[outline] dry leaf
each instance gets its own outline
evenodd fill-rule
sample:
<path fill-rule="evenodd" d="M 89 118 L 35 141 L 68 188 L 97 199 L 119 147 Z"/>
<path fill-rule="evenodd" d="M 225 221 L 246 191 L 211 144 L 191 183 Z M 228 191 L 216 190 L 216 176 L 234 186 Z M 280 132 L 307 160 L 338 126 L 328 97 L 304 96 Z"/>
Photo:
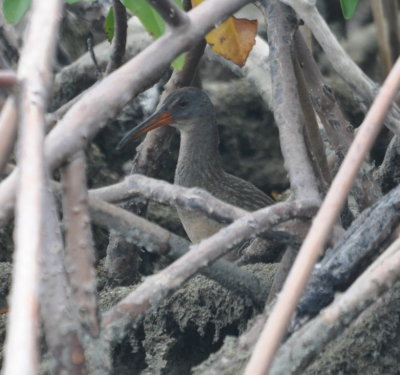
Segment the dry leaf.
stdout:
<path fill-rule="evenodd" d="M 206 40 L 212 47 L 215 52 L 241 66 L 243 66 L 255 42 L 255 38 L 257 33 L 257 20 L 238 19 L 234 17 L 230 17 L 220 25 L 206 35 Z M 201 3 L 204 0 L 192 0 L 192 5 L 195 6 Z"/>

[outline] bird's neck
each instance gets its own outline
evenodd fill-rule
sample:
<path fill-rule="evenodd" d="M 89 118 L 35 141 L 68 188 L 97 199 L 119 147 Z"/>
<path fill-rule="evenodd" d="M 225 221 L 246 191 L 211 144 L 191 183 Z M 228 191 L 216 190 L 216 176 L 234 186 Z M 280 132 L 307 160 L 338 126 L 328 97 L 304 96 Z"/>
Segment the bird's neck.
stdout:
<path fill-rule="evenodd" d="M 221 175 L 222 169 L 219 151 L 218 149 L 219 139 L 217 126 L 213 124 L 204 129 L 204 125 L 198 132 L 194 131 L 188 132 L 181 131 L 180 149 L 175 176 L 175 183 L 184 186 L 190 187 L 194 186 L 207 188 L 207 181 L 213 181 Z"/>

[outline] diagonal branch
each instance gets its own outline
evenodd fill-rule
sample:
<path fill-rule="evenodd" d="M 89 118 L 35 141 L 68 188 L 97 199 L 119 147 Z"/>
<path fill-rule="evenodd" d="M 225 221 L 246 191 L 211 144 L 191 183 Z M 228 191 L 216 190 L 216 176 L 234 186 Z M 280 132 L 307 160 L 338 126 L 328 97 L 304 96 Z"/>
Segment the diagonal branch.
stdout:
<path fill-rule="evenodd" d="M 358 315 L 377 300 L 383 293 L 391 288 L 395 282 L 399 280 L 400 258 L 400 239 L 397 239 L 353 284 L 346 292 L 341 295 L 317 317 L 308 323 L 292 336 L 279 351 L 270 372 L 271 375 L 283 375 L 299 373 L 320 353 L 326 345 L 344 331 L 354 320 Z M 307 346 L 307 350 L 303 349 Z"/>
<path fill-rule="evenodd" d="M 370 106 L 378 92 L 379 86 L 368 77 L 353 61 L 344 50 L 318 11 L 314 1 L 306 0 L 281 0 L 286 4 L 290 5 L 296 12 L 299 17 L 305 22 L 324 51 L 334 69 L 352 89 L 357 96 L 363 103 L 366 109 Z M 394 104 L 385 119 L 385 125 L 394 133 L 400 135 L 400 110 Z"/>
<path fill-rule="evenodd" d="M 262 332 L 246 369 L 245 375 L 253 375 L 264 374 L 272 364 L 274 355 L 279 346 L 293 312 L 310 275 L 314 265 L 326 242 L 360 166 L 381 128 L 382 122 L 395 96 L 400 85 L 400 60 L 399 58 L 387 78 L 371 108 L 359 129 L 354 141 L 322 204 L 320 209 L 302 246 L 294 264 L 268 320 Z"/>
<path fill-rule="evenodd" d="M 144 219 L 118 207 L 111 205 L 99 200 L 90 199 L 90 210 L 93 222 L 125 236 L 129 240 L 145 248 L 150 252 L 166 256 L 174 260 L 185 254 L 190 245 L 188 241 Z M 248 297 L 254 302 L 256 306 L 261 306 L 265 302 L 267 295 L 264 283 L 248 272 L 224 260 L 219 260 L 218 262 L 202 270 L 201 273 L 214 280 L 228 289 L 240 294 Z"/>
<path fill-rule="evenodd" d="M 102 323 L 103 328 L 113 331 L 116 336 L 125 330 L 126 325 L 130 324 L 146 310 L 157 305 L 161 300 L 169 295 L 183 283 L 199 271 L 212 263 L 242 241 L 261 232 L 266 228 L 295 217 L 308 216 L 309 211 L 316 208 L 315 202 L 311 201 L 277 203 L 279 204 L 264 208 L 244 216 L 217 233 L 196 245 L 192 246 L 191 250 L 156 275 L 150 277 L 136 289 L 104 315 Z"/>

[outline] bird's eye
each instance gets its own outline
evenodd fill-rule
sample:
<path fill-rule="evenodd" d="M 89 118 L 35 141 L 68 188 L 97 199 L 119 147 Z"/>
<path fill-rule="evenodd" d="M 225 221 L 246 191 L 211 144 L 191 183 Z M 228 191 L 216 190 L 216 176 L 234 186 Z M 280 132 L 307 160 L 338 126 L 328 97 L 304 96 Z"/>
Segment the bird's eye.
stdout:
<path fill-rule="evenodd" d="M 180 105 L 178 106 L 182 108 L 186 107 L 187 103 L 187 101 L 183 100 L 181 101 L 179 101 L 178 105 Z"/>

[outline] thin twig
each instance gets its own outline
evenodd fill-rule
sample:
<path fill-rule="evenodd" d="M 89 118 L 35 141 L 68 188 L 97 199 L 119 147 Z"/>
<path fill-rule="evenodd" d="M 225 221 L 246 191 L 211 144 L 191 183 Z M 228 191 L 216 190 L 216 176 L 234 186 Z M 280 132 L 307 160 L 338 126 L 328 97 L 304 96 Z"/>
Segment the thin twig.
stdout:
<path fill-rule="evenodd" d="M 106 75 L 107 75 L 119 67 L 122 63 L 125 52 L 126 47 L 127 35 L 127 16 L 126 7 L 122 4 L 120 0 L 113 0 L 114 18 L 114 36 L 112 42 L 112 49 L 110 59 L 106 68 Z"/>
<path fill-rule="evenodd" d="M 391 51 L 392 61 L 397 57 L 400 53 L 400 29 L 398 17 L 399 10 L 399 6 L 397 0 L 392 0 L 383 2 L 384 10 L 385 17 L 387 22 L 389 43 Z"/>
<path fill-rule="evenodd" d="M 63 210 L 65 227 L 66 233 L 65 237 L 66 243 L 66 256 L 67 266 L 74 304 L 80 318 L 82 326 L 93 338 L 99 335 L 99 325 L 97 313 L 95 272 L 94 267 L 95 257 L 91 230 L 88 212 L 88 198 L 86 178 L 86 163 L 84 151 L 80 151 L 75 156 L 62 170 L 63 200 Z"/>
<path fill-rule="evenodd" d="M 265 374 L 272 363 L 273 358 L 282 338 L 294 310 L 315 263 L 322 249 L 335 222 L 358 170 L 365 156 L 381 128 L 382 122 L 397 92 L 400 82 L 400 58 L 390 73 L 362 124 L 348 153 L 328 192 L 305 240 L 302 247 L 268 320 L 260 336 L 244 374 L 251 375 Z"/>
<path fill-rule="evenodd" d="M 5 88 L 14 86 L 17 82 L 17 74 L 10 70 L 0 70 L 0 87 Z"/>
<path fill-rule="evenodd" d="M 389 38 L 386 18 L 385 16 L 383 2 L 379 1 L 371 1 L 371 7 L 374 20 L 378 33 L 378 46 L 380 57 L 384 67 L 384 72 L 386 76 L 393 66 L 393 58 L 389 42 Z"/>
<path fill-rule="evenodd" d="M 320 190 L 325 193 L 331 181 L 331 174 L 328 165 L 324 144 L 322 140 L 315 112 L 308 91 L 304 75 L 299 62 L 297 56 L 293 56 L 293 60 L 294 69 L 298 84 L 298 89 L 300 101 L 303 111 L 305 121 L 304 124 L 305 137 L 307 148 L 311 154 L 315 173 L 318 178 Z"/>
<path fill-rule="evenodd" d="M 168 25 L 175 28 L 188 24 L 189 20 L 185 13 L 179 9 L 175 2 L 170 0 L 147 0 L 153 6 Z"/>
<path fill-rule="evenodd" d="M 93 35 L 91 34 L 89 34 L 87 40 L 87 47 L 91 57 L 92 61 L 97 73 L 97 77 L 98 79 L 102 78 L 103 74 L 101 68 L 98 63 L 95 52 L 94 53 L 93 39 Z"/>
<path fill-rule="evenodd" d="M 61 19 L 62 0 L 45 1 L 35 0 L 32 5 L 31 17 L 18 67 L 18 79 L 21 83 L 19 95 L 20 99 L 19 127 L 20 137 L 19 177 L 16 210 L 16 226 L 15 230 L 16 248 L 14 255 L 14 261 L 13 280 L 10 301 L 10 310 L 5 351 L 4 374 L 38 374 L 38 347 L 37 342 L 39 330 L 38 310 L 39 259 L 43 242 L 43 203 L 42 194 L 45 187 L 44 174 L 45 167 L 43 155 L 44 121 L 48 91 L 52 75 L 52 66 L 54 57 L 58 25 Z M 15 353 L 18 353 L 18 360 L 15 360 Z"/>

